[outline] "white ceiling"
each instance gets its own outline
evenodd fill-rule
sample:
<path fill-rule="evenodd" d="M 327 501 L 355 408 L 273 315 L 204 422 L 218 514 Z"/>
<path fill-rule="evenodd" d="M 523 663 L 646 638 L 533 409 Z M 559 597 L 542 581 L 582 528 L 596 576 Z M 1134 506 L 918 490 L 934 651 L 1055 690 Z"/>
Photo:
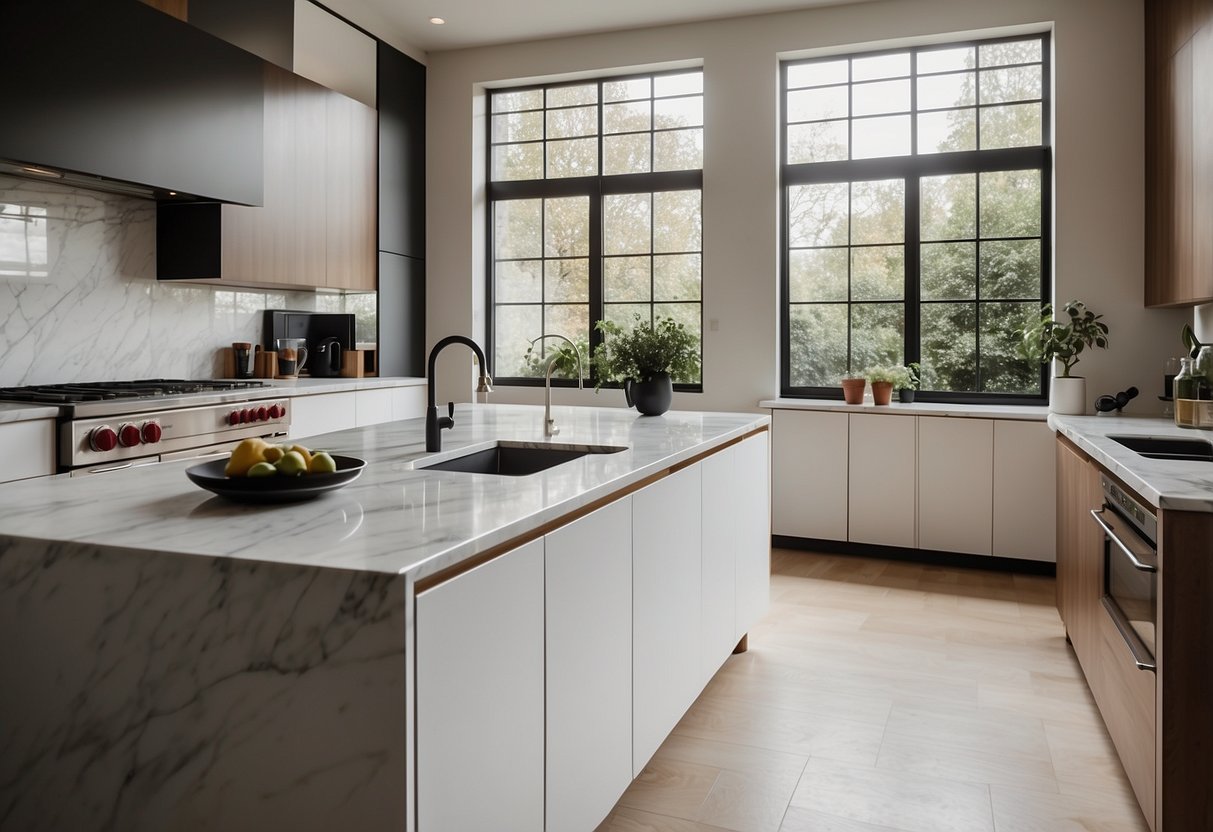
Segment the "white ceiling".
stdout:
<path fill-rule="evenodd" d="M 765 13 L 865 1 L 859 0 L 595 0 L 408 0 L 329 0 L 325 4 L 389 41 L 402 41 L 427 52 L 493 44 Z M 431 16 L 446 19 L 444 26 L 430 23 Z M 379 31 L 386 26 L 392 31 Z"/>

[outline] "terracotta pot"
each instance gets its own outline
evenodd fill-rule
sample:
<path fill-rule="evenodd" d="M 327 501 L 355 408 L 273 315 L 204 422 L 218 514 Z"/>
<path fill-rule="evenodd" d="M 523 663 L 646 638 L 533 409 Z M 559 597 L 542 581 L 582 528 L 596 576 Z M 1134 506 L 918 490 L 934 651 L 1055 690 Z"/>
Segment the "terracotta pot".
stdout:
<path fill-rule="evenodd" d="M 890 405 L 893 386 L 892 382 L 882 381 L 872 381 L 873 400 L 875 405 Z"/>
<path fill-rule="evenodd" d="M 849 378 L 841 381 L 845 402 L 852 405 L 862 404 L 866 383 L 866 379 L 860 378 Z"/>

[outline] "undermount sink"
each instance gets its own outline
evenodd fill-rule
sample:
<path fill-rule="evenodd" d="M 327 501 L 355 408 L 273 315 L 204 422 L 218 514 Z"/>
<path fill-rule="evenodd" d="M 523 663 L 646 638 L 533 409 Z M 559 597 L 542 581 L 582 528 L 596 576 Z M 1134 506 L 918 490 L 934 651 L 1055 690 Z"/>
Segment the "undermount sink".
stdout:
<path fill-rule="evenodd" d="M 434 462 L 422 461 L 413 466 L 418 469 L 507 476 L 528 476 L 591 454 L 614 454 L 628 449 L 622 446 L 548 445 L 530 445 L 522 443 L 500 442 L 491 447 L 475 450 L 453 457 Z"/>
<path fill-rule="evenodd" d="M 1145 457 L 1155 459 L 1186 461 L 1204 461 L 1213 462 L 1213 442 L 1204 439 L 1192 438 L 1160 437 L 1129 435 L 1111 435 L 1107 437 Z"/>

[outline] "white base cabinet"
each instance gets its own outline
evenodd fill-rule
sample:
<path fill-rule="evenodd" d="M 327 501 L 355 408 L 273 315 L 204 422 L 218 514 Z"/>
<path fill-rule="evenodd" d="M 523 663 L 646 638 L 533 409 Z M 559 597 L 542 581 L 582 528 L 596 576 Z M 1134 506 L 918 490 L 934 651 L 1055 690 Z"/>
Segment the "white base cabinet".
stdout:
<path fill-rule="evenodd" d="M 993 554 L 997 556 L 1052 562 L 1056 560 L 1056 464 L 1054 433 L 1044 422 L 1000 421 L 994 425 L 993 528 Z"/>
<path fill-rule="evenodd" d="M 290 399 L 287 406 L 291 408 L 291 423 L 288 435 L 293 440 L 351 428 L 357 426 L 357 393 L 353 391 L 344 392 L 297 396 Z"/>
<path fill-rule="evenodd" d="M 772 475 L 776 484 L 772 496 L 772 525 L 775 534 L 795 537 L 840 540 L 847 539 L 849 415 L 844 413 L 786 410 L 775 410 L 773 416 L 773 440 L 778 451 L 772 459 Z"/>
<path fill-rule="evenodd" d="M 733 515 L 736 520 L 736 612 L 734 644 L 766 613 L 770 598 L 770 450 L 768 433 L 763 432 L 749 438 L 735 446 L 735 472 L 733 480 Z"/>
<path fill-rule="evenodd" d="M 939 551 L 988 555 L 992 553 L 994 428 L 991 420 L 970 418 L 918 417 L 918 499 L 919 505 L 918 544 L 921 548 Z"/>
<path fill-rule="evenodd" d="M 702 464 L 702 513 L 701 606 L 700 618 L 701 632 L 701 686 L 706 685 L 732 651 L 736 643 L 737 607 L 742 591 L 739 581 L 739 545 L 741 541 L 736 514 L 736 447 L 730 447 L 704 460 Z"/>
<path fill-rule="evenodd" d="M 603 820 L 632 780 L 632 514 L 631 497 L 625 497 L 548 534 L 545 539 L 545 572 L 546 828 L 550 830 L 592 830 Z"/>
<path fill-rule="evenodd" d="M 911 417 L 890 418 L 882 415 L 849 414 L 849 429 L 848 540 L 881 545 L 908 547 L 916 546 L 916 516 L 915 483 L 916 449 L 915 420 Z M 828 472 L 820 472 L 818 476 L 829 477 Z"/>
<path fill-rule="evenodd" d="M 416 599 L 417 739 L 416 747 L 418 828 L 424 832 L 455 830 L 462 832 L 533 832 L 544 828 L 544 541 L 536 540 L 419 594 Z"/>
<path fill-rule="evenodd" d="M 0 470 L 0 483 L 47 475 L 55 473 L 56 424 L 54 419 L 38 419 L 0 424 L 0 457 L 5 461 Z"/>

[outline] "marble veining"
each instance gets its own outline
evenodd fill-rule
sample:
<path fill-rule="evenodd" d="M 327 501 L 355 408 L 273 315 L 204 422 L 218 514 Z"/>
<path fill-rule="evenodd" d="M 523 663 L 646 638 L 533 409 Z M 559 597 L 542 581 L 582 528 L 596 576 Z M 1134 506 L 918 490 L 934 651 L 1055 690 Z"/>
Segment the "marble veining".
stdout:
<path fill-rule="evenodd" d="M 0 386 L 155 377 L 211 378 L 223 372 L 217 349 L 238 340 L 260 341 L 264 309 L 273 308 L 356 313 L 359 340 L 374 340 L 375 294 L 333 294 L 291 291 L 247 290 L 155 280 L 155 207 L 154 202 L 65 187 L 59 184 L 0 176 Z"/>
<path fill-rule="evenodd" d="M 405 813 L 405 580 L 392 576 L 211 558 L 151 557 L 145 552 L 0 538 L 0 662 L 6 680 L 0 687 L 0 828 L 16 830 L 107 830 L 136 831 L 403 829 Z"/>
<path fill-rule="evenodd" d="M 760 407 L 772 409 L 810 410 L 885 415 L 914 415 L 1045 421 L 1049 415 L 1047 406 L 1009 405 L 968 405 L 964 404 L 917 402 L 906 404 L 894 401 L 888 405 L 876 406 L 869 399 L 863 405 L 849 405 L 840 400 L 788 398 L 778 398 L 759 402 Z"/>
<path fill-rule="evenodd" d="M 1155 507 L 1173 510 L 1213 512 L 1213 462 L 1160 460 L 1144 457 L 1107 437 L 1111 435 L 1131 435 L 1213 440 L 1213 432 L 1180 428 L 1169 419 L 1117 416 L 1068 416 L 1050 415 L 1049 425 L 1074 443 Z"/>
<path fill-rule="evenodd" d="M 188 462 L 169 463 L 81 478 L 58 476 L 0 486 L 0 538 L 32 538 L 47 541 L 335 568 L 422 577 L 520 535 L 672 465 L 770 422 L 767 416 L 748 414 L 671 412 L 659 417 L 639 417 L 634 411 L 611 408 L 554 407 L 562 431 L 555 444 L 627 446 L 627 450 L 611 454 L 592 454 L 524 478 L 413 469 L 416 461 L 424 456 L 424 420 L 407 420 L 339 432 L 306 440 L 311 446 L 368 460 L 364 475 L 341 490 L 308 503 L 276 506 L 240 506 L 195 487 L 183 474 Z M 444 432 L 444 451 L 496 440 L 545 444 L 542 407 L 517 405 L 459 405 L 454 429 Z"/>
<path fill-rule="evenodd" d="M 54 406 L 38 405 L 27 405 L 12 403 L 0 402 L 0 424 L 46 418 L 55 418 L 59 413 L 59 408 Z"/>

